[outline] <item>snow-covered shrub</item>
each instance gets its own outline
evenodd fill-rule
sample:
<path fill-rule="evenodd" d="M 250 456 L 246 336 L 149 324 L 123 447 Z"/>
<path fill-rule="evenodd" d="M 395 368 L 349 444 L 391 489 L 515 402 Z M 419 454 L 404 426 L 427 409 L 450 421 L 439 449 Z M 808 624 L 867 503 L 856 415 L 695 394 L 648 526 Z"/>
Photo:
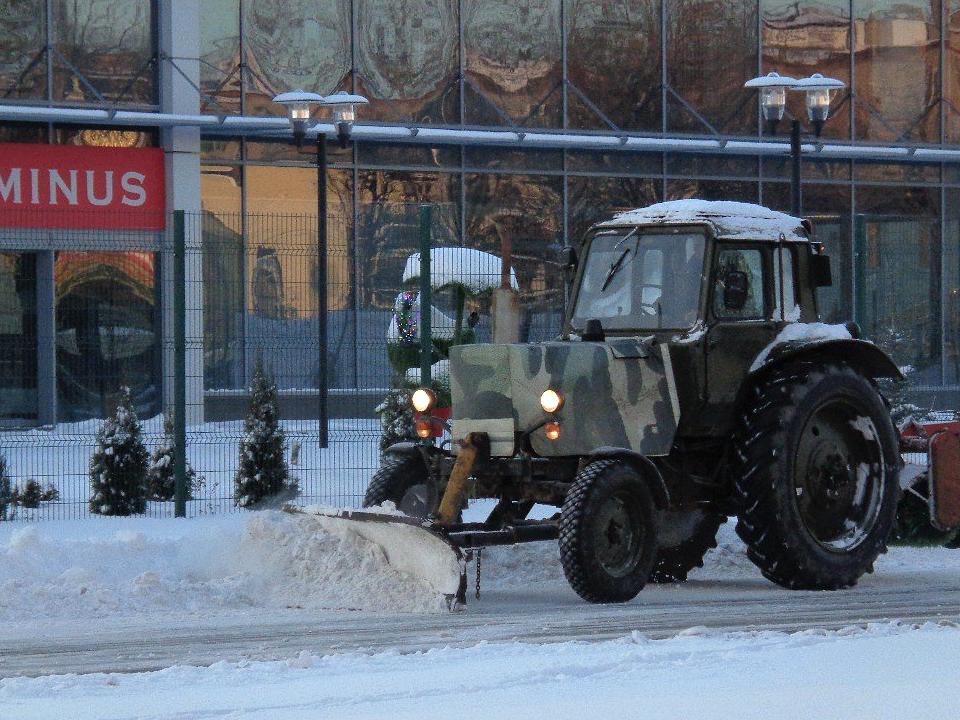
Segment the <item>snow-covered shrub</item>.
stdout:
<path fill-rule="evenodd" d="M 16 503 L 22 507 L 33 509 L 39 507 L 44 494 L 42 487 L 36 479 L 30 478 L 22 488 L 18 488 L 15 492 L 16 496 Z"/>
<path fill-rule="evenodd" d="M 174 498 L 175 492 L 174 460 L 175 450 L 172 418 L 166 417 L 164 423 L 164 437 L 160 444 L 155 450 L 152 456 L 148 472 L 148 497 L 153 500 L 162 501 L 168 501 Z M 193 491 L 197 484 L 196 473 L 188 462 L 186 466 L 186 499 L 193 499 Z"/>
<path fill-rule="evenodd" d="M 250 410 L 244 422 L 244 435 L 240 447 L 239 467 L 235 478 L 234 497 L 239 507 L 253 507 L 265 499 L 282 494 L 295 494 L 297 487 L 296 481 L 291 479 L 285 457 L 285 435 L 280 425 L 276 386 L 267 375 L 259 360 L 254 372 Z"/>
<path fill-rule="evenodd" d="M 98 431 L 95 450 L 90 465 L 91 494 L 89 504 L 91 512 L 104 515 L 127 515 L 144 512 L 146 508 L 147 478 L 149 454 L 142 440 L 140 423 L 134 410 L 129 389 L 125 387 L 121 390 L 121 397 L 114 414 L 105 420 Z"/>
<path fill-rule="evenodd" d="M 417 440 L 414 425 L 414 415 L 410 400 L 410 390 L 405 387 L 400 387 L 389 390 L 383 401 L 375 408 L 375 412 L 380 416 L 382 432 L 380 442 L 380 452 L 384 451 L 390 446 L 400 442 Z"/>
<path fill-rule="evenodd" d="M 7 511 L 13 503 L 13 490 L 9 476 L 7 472 L 6 459 L 4 454 L 0 451 L 0 521 L 7 519 Z"/>

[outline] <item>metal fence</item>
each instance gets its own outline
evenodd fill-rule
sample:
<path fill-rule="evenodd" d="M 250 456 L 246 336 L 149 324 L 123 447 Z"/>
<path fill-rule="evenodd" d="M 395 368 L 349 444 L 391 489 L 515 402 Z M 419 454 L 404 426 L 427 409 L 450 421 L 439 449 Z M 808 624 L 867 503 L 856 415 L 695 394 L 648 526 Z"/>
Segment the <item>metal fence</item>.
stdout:
<path fill-rule="evenodd" d="M 20 329 L 20 352 L 0 356 L 0 367 L 6 374 L 36 342 L 40 358 L 44 335 L 55 358 L 47 377 L 34 371 L 32 385 L 37 397 L 51 396 L 53 405 L 32 415 L 12 412 L 1 418 L 0 447 L 17 500 L 6 505 L 5 520 L 90 517 L 90 462 L 97 448 L 97 434 L 128 386 L 153 467 L 184 457 L 187 494 L 180 505 L 162 492 L 148 500 L 145 515 L 157 517 L 233 511 L 237 507 L 234 486 L 254 370 L 260 363 L 276 386 L 287 463 L 299 503 L 357 506 L 379 461 L 382 427 L 376 410 L 391 389 L 416 383 L 421 367 L 420 249 L 430 247 L 433 262 L 429 289 L 431 360 L 437 362 L 452 342 L 490 340 L 490 289 L 505 281 L 517 286 L 516 273 L 504 275 L 499 264 L 501 247 L 461 249 L 456 206 L 379 203 L 359 209 L 354 218 L 329 216 L 325 239 L 319 236 L 315 215 L 177 213 L 167 219 L 168 231 L 118 238 L 109 231 L 89 231 L 79 246 L 74 235 L 59 237 L 49 247 L 28 249 L 29 259 L 10 272 L 21 301 L 47 293 L 45 312 L 32 307 L 36 328 Z M 561 286 L 559 280 L 527 283 L 524 338 L 539 339 L 555 335 L 560 325 Z M 558 276 L 551 269 L 552 258 L 517 257 L 518 270 L 532 277 Z M 5 296 L 0 273 L 0 304 Z"/>

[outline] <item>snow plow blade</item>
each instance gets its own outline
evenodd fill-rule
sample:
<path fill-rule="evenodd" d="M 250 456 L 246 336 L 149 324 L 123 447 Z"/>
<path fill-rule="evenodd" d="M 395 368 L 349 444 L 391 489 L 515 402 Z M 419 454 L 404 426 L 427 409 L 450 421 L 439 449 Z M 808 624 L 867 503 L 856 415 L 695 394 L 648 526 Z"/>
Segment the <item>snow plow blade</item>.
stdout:
<path fill-rule="evenodd" d="M 286 511 L 309 514 L 317 517 L 332 529 L 346 529 L 379 546 L 383 551 L 388 563 L 397 570 L 422 581 L 438 593 L 451 611 L 462 609 L 466 601 L 466 559 L 463 552 L 451 543 L 441 531 L 434 529 L 430 522 L 400 514 L 396 514 L 338 509 L 312 508 L 303 509 L 288 507 Z"/>

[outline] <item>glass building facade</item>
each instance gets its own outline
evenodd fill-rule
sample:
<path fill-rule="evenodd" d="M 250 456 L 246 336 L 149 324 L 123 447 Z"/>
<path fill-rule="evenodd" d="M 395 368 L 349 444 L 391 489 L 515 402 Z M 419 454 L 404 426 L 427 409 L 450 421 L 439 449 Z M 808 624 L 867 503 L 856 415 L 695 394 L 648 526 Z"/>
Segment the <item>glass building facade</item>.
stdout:
<path fill-rule="evenodd" d="M 369 97 L 359 122 L 585 131 L 613 135 L 760 137 L 757 96 L 742 87 L 745 80 L 773 70 L 799 78 L 817 71 L 845 81 L 822 135 L 839 142 L 960 148 L 960 0 L 288 0 L 201 0 L 194 56 L 200 60 L 194 99 L 199 112 L 216 115 L 282 116 L 272 96 L 294 87 L 325 94 L 344 89 Z M 331 315 L 330 384 L 337 389 L 385 387 L 389 366 L 368 360 L 383 353 L 384 335 L 405 255 L 416 250 L 416 203 L 433 204 L 435 241 L 495 252 L 509 239 L 526 312 L 525 332 L 531 340 L 550 336 L 558 327 L 563 284 L 553 262 L 557 250 L 615 211 L 673 198 L 737 199 L 786 210 L 790 203 L 789 162 L 782 158 L 661 152 L 605 152 L 357 142 L 342 150 L 331 143 L 328 194 L 330 217 L 327 300 Z M 854 319 L 909 372 L 919 402 L 936 407 L 960 402 L 960 164 L 808 159 L 803 166 L 804 210 L 833 257 L 834 283 L 820 298 L 825 321 Z M 276 220 L 316 214 L 317 179 L 312 159 L 278 139 L 203 135 L 198 149 L 205 232 L 203 389 L 210 394 L 244 389 L 266 328 L 286 327 L 294 334 L 318 312 L 315 257 L 303 259 L 301 249 L 312 243 L 313 226 Z M 163 105 L 160 71 L 170 51 L 157 28 L 175 2 L 140 0 L 0 0 L 0 103 L 158 108 Z M 67 280 L 71 264 L 84 264 L 64 251 L 54 259 L 59 395 L 71 407 L 92 408 L 110 389 L 78 391 L 77 376 L 123 374 L 150 396 L 159 381 L 159 353 L 143 344 L 160 326 L 157 274 L 149 283 L 142 249 L 116 249 L 128 254 L 82 259 L 99 267 Z M 23 339 L 3 346 L 0 407 L 36 408 L 36 373 L 14 348 L 30 339 L 36 310 L 23 300 L 36 273 L 24 249 L 5 245 L 0 260 L 0 332 Z M 0 122 L 0 140 L 22 142 L 163 144 L 157 132 Z M 93 302 L 108 316 L 123 306 L 123 326 L 140 328 L 123 351 L 81 332 Z M 316 389 L 317 378 L 294 361 L 278 379 L 287 390 Z M 102 279 L 113 273 L 128 279 L 118 285 Z M 799 95 L 788 110 L 803 112 Z"/>

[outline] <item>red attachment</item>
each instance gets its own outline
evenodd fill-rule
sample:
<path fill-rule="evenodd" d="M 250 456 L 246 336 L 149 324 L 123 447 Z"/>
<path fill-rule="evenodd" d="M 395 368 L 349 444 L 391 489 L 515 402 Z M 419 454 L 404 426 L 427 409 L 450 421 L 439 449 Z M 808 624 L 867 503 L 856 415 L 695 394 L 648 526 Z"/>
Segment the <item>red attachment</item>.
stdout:
<path fill-rule="evenodd" d="M 960 429 L 940 430 L 933 434 L 929 444 L 930 486 L 930 505 L 931 519 L 935 525 L 944 530 L 949 530 L 960 526 Z"/>

